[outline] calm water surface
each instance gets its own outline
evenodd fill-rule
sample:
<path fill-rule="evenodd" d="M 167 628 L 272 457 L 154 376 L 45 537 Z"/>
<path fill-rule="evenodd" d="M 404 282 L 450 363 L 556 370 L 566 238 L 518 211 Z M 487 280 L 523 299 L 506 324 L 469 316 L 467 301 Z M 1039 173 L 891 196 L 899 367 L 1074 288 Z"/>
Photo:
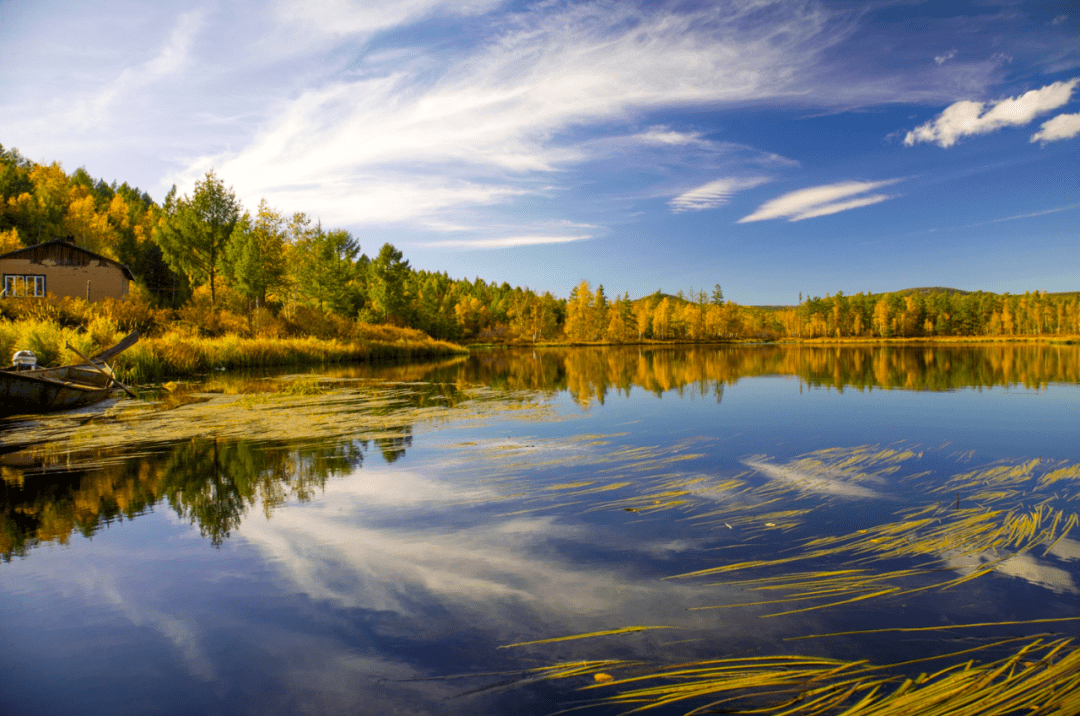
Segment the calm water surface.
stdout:
<path fill-rule="evenodd" d="M 962 662 L 1001 659 L 1019 648 L 997 642 L 1014 637 L 1080 635 L 1080 346 L 990 346 L 877 348 L 566 349 L 493 351 L 439 364 L 343 369 L 299 376 L 219 376 L 93 410 L 0 422 L 0 714 L 332 714 L 551 713 L 579 705 L 584 713 L 623 713 L 635 705 L 596 702 L 627 688 L 619 680 L 691 661 L 790 655 L 890 664 L 940 656 L 935 662 L 892 668 L 897 678 Z M 555 678 L 545 667 L 587 660 L 581 674 Z M 703 696 L 654 711 L 680 714 L 716 699 Z"/>

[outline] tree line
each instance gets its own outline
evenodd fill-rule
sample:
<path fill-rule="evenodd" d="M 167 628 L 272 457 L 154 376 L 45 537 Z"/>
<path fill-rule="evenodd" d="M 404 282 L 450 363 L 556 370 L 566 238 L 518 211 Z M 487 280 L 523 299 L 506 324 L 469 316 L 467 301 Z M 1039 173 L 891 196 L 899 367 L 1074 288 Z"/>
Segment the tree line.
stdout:
<path fill-rule="evenodd" d="M 958 291 L 949 289 L 914 289 L 880 294 L 861 293 L 851 296 L 838 292 L 833 296 L 807 298 L 796 307 L 776 310 L 776 321 L 781 335 L 794 338 L 850 337 L 1016 336 L 1063 335 L 1080 335 L 1080 293 L 1027 292 L 1021 295 Z"/>
<path fill-rule="evenodd" d="M 171 311 L 210 332 L 243 330 L 273 336 L 285 320 L 294 332 L 311 323 L 312 316 L 414 328 L 442 340 L 494 342 L 571 342 L 710 341 L 740 339 L 1080 334 L 1080 294 L 1031 293 L 1018 296 L 936 290 L 800 298 L 799 306 L 774 309 L 739 305 L 725 300 L 720 286 L 668 295 L 660 292 L 633 300 L 627 295 L 611 298 L 585 280 L 572 289 L 568 299 L 502 283 L 452 278 L 445 273 L 414 269 L 397 248 L 386 242 L 372 258 L 362 252 L 359 242 L 345 229 L 325 229 L 318 220 L 298 211 L 288 215 L 262 201 L 253 213 L 243 207 L 231 189 L 210 170 L 196 185 L 190 197 L 171 190 L 160 206 L 138 188 L 93 179 L 83 167 L 68 176 L 58 163 L 40 165 L 0 145 L 0 253 L 60 237 L 129 266 L 137 279 L 133 300 Z"/>

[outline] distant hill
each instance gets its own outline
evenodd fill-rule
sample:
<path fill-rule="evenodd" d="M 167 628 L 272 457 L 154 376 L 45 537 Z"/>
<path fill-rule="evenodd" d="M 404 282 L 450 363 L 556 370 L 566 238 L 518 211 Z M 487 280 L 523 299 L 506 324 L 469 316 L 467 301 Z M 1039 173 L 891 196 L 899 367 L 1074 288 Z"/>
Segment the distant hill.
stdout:
<path fill-rule="evenodd" d="M 905 295 L 914 293 L 918 293 L 924 295 L 928 295 L 932 293 L 942 293 L 967 295 L 973 292 L 947 287 L 918 287 L 905 289 L 887 293 L 897 293 Z"/>
<path fill-rule="evenodd" d="M 925 296 L 936 293 L 943 293 L 963 296 L 970 295 L 977 292 L 948 287 L 913 287 L 892 291 L 864 294 L 875 298 L 886 295 L 907 295 L 916 293 Z M 661 292 L 658 292 L 630 300 L 632 306 L 644 302 L 651 307 L 665 298 L 675 305 L 681 305 L 693 302 L 686 298 L 680 298 L 676 295 Z M 740 305 L 744 308 L 753 308 L 774 311 L 797 308 L 799 304 L 749 305 Z M 1062 297 L 1069 298 L 1080 297 L 1080 291 L 1067 291 L 1065 292 L 1047 292 L 1047 297 Z M 981 292 L 990 295 L 1003 295 L 988 291 Z M 849 298 L 857 294 L 844 294 Z M 609 302 L 614 300 L 618 296 L 609 298 Z"/>

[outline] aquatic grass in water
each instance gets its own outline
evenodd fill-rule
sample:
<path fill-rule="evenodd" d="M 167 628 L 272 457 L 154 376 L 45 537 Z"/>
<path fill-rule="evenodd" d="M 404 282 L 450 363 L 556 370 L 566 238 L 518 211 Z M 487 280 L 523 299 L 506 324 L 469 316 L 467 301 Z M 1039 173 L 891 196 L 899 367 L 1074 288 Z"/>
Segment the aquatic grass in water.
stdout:
<path fill-rule="evenodd" d="M 667 423 L 649 424 L 650 413 L 604 422 L 544 393 L 479 387 L 458 380 L 426 381 L 421 371 L 393 382 L 352 367 L 334 376 L 296 376 L 162 386 L 145 406 L 124 400 L 103 411 L 30 420 L 0 436 L 23 459 L 53 461 L 43 469 L 92 469 L 68 501 L 21 502 L 12 521 L 38 519 L 37 543 L 87 534 L 99 500 L 124 505 L 102 519 L 172 510 L 217 546 L 230 537 L 245 512 L 277 510 L 273 522 L 243 525 L 250 545 L 285 544 L 314 585 L 286 583 L 348 628 L 342 642 L 345 655 L 367 647 L 368 630 L 393 644 L 414 643 L 418 655 L 401 679 L 446 679 L 446 652 L 466 661 L 470 679 L 497 672 L 502 682 L 470 693 L 519 688 L 548 699 L 538 712 L 555 712 L 577 694 L 593 712 L 693 713 L 729 709 L 781 714 L 1075 713 L 1076 646 L 1062 636 L 1077 633 L 1077 494 L 1080 466 L 1071 460 L 984 460 L 969 445 L 905 442 L 790 450 L 813 441 L 728 439 L 741 425 L 714 430 L 703 422 L 687 424 L 676 441 L 658 437 Z M 412 491 L 418 477 L 439 491 L 436 510 L 393 497 L 394 490 Z M 464 576 L 471 591 L 461 609 L 438 589 Z M 377 440 L 386 464 L 368 462 L 359 473 L 360 441 Z M 13 493 L 41 477 L 26 467 L 3 477 Z M 413 436 L 422 436 L 408 465 L 388 467 Z M 371 586 L 393 596 L 389 602 L 363 600 Z M 490 711 L 442 701 L 430 710 Z M 353 679 L 363 693 L 386 686 L 380 675 L 375 683 Z M 446 376 L 458 376 L 464 362 L 447 361 Z M 525 711 L 510 695 L 507 714 Z M 461 628 L 432 616 L 446 611 Z M 431 644 L 440 661 L 423 662 Z M 539 589 L 525 576 L 538 570 Z M 137 453 L 155 459 L 123 461 Z"/>
<path fill-rule="evenodd" d="M 853 569 L 764 576 L 742 582 L 757 590 L 788 591 L 786 598 L 749 602 L 744 606 L 836 598 L 826 604 L 810 606 L 806 610 L 837 606 L 870 598 L 895 597 L 929 589 L 948 589 L 995 572 L 1023 577 L 1022 560 L 1027 560 L 1033 571 L 1053 574 L 1052 568 L 1025 554 L 1042 546 L 1040 557 L 1071 553 L 1073 541 L 1066 539 L 1080 518 L 1070 505 L 1055 508 L 1046 502 L 1057 498 L 1032 490 L 1023 500 L 1007 508 L 993 509 L 992 505 L 964 508 L 939 503 L 899 511 L 899 521 L 885 522 L 846 534 L 807 539 L 784 556 L 727 563 L 676 576 L 683 578 L 712 576 L 752 570 L 791 569 L 794 565 L 809 562 L 834 562 L 838 559 Z M 1011 467 L 995 466 L 958 475 L 945 483 L 951 488 L 972 488 L 1005 480 L 1028 487 L 1039 484 L 1033 471 L 1038 462 L 1030 462 Z M 871 573 L 866 570 L 878 563 L 906 559 L 914 566 Z M 1070 579 L 1051 586 L 1056 591 L 1077 591 Z M 913 577 L 931 577 L 933 583 L 910 587 Z M 1017 497 L 1012 493 L 995 493 L 991 495 L 1001 502 Z M 1069 476 L 1072 468 L 1059 468 L 1055 473 Z M 768 615 L 779 616 L 801 610 L 785 610 Z"/>
<path fill-rule="evenodd" d="M 163 390 L 159 401 L 120 401 L 108 408 L 43 415 L 20 421 L 19 430 L 0 435 L 0 443 L 9 448 L 25 445 L 24 459 L 46 469 L 52 466 L 92 466 L 106 460 L 124 460 L 124 455 L 150 444 L 197 439 L 244 440 L 256 437 L 261 441 L 362 440 L 394 439 L 415 425 L 438 426 L 452 421 L 456 425 L 479 424 L 496 419 L 551 420 L 556 417 L 548 405 L 525 398 L 497 399 L 492 391 L 478 386 L 457 391 L 454 404 L 425 400 L 424 386 L 385 384 L 374 385 L 361 381 L 300 378 L 280 381 L 268 392 L 264 381 L 255 382 L 260 392 L 178 390 Z"/>
<path fill-rule="evenodd" d="M 621 713 L 636 713 L 685 704 L 684 714 L 718 713 L 755 713 L 776 716 L 815 716 L 841 713 L 847 716 L 942 716 L 962 713 L 973 716 L 1016 713 L 1065 715 L 1080 712 L 1080 652 L 1069 639 L 1009 639 L 944 655 L 879 666 L 864 662 L 794 655 L 704 660 L 654 668 L 631 662 L 597 661 L 555 665 L 527 676 L 531 678 L 564 679 L 592 676 L 593 683 L 580 688 L 583 693 L 607 692 L 577 708 L 605 704 L 632 708 Z M 977 652 L 1003 649 L 1021 641 L 1022 645 L 1013 653 L 991 662 L 977 663 Z M 932 672 L 906 676 L 904 667 L 944 660 L 955 662 Z M 574 712 L 574 707 L 558 713 Z"/>
<path fill-rule="evenodd" d="M 819 489 L 818 479 L 879 485 L 885 498 L 901 482 L 933 503 L 895 510 L 895 519 L 843 534 L 806 538 L 771 557 L 725 563 L 672 577 L 682 579 L 749 573 L 747 578 L 709 583 L 718 588 L 761 593 L 761 599 L 686 608 L 692 611 L 765 607 L 761 617 L 781 617 L 883 599 L 910 598 L 927 591 L 958 589 L 975 579 L 995 573 L 1022 578 L 1055 591 L 1077 591 L 1071 581 L 1056 585 L 1038 579 L 1054 569 L 1039 562 L 1031 575 L 1014 566 L 1036 558 L 1080 559 L 1080 544 L 1069 538 L 1079 519 L 1062 488 L 1080 478 L 1079 466 L 1030 462 L 990 465 L 936 481 L 933 470 L 903 471 L 905 465 L 918 463 L 925 452 L 862 447 L 821 450 L 770 471 L 763 457 L 743 460 L 770 481 L 754 487 L 748 473 L 716 483 L 713 497 L 731 502 L 702 512 L 710 480 L 702 477 L 617 483 L 620 488 L 633 488 L 637 494 L 589 508 L 646 511 L 666 508 L 665 498 L 690 511 L 696 525 L 707 530 L 741 530 L 744 541 L 753 528 L 795 528 L 815 510 L 832 509 L 837 494 L 855 500 L 866 496 L 847 489 Z M 1012 655 L 983 663 L 965 659 L 929 674 L 904 675 L 897 667 L 799 656 L 722 659 L 654 666 L 600 659 L 574 677 L 595 676 L 585 692 L 604 690 L 611 695 L 583 706 L 622 706 L 627 714 L 686 703 L 686 714 L 735 711 L 774 714 L 998 714 L 1017 713 L 1071 714 L 1080 711 L 1080 652 L 1069 639 L 1031 640 Z M 1066 622 L 1080 618 L 1067 616 L 930 627 L 926 630 L 989 628 Z M 775 510 L 777 495 L 787 492 L 792 499 L 819 501 L 802 509 Z M 968 508 L 940 502 L 938 493 L 963 491 Z M 834 633 L 832 637 L 892 631 L 920 631 L 921 626 Z M 982 649 L 999 649 L 1004 642 L 929 658 L 945 660 Z M 557 487 L 596 490 L 603 486 L 596 480 Z M 832 569 L 792 570 L 796 564 L 837 564 Z M 565 636 L 523 643 L 535 646 L 574 638 Z M 616 629 L 580 637 L 623 633 Z"/>

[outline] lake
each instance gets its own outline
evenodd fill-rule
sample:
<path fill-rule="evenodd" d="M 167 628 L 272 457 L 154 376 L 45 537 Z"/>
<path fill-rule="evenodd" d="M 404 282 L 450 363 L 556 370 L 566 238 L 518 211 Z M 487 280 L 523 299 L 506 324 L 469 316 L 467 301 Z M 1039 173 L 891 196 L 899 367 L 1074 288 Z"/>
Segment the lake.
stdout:
<path fill-rule="evenodd" d="M 505 349 L 430 364 L 343 367 L 297 375 L 211 375 L 92 409 L 0 422 L 0 714 L 471 714 L 622 713 L 647 705 L 660 715 L 704 708 L 761 708 L 763 713 L 837 713 L 860 702 L 882 714 L 933 713 L 949 702 L 1019 713 L 1080 712 L 1080 449 L 1080 345 L 1005 344 L 969 346 L 776 346 Z"/>

